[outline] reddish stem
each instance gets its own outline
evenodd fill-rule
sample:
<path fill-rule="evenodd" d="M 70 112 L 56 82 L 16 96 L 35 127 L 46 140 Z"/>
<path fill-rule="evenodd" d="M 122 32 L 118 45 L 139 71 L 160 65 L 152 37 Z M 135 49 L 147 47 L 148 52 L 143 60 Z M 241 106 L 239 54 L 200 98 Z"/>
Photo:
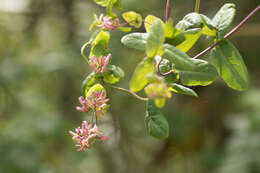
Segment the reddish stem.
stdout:
<path fill-rule="evenodd" d="M 257 6 L 259 7 L 257 7 L 247 16 L 234 28 L 228 33 L 224 36 L 225 39 L 232 35 L 234 33 L 244 25 L 260 8 L 260 5 Z M 194 59 L 198 58 L 202 56 L 208 52 L 219 44 L 219 42 L 217 42 L 215 43 L 201 52 L 192 58 Z"/>

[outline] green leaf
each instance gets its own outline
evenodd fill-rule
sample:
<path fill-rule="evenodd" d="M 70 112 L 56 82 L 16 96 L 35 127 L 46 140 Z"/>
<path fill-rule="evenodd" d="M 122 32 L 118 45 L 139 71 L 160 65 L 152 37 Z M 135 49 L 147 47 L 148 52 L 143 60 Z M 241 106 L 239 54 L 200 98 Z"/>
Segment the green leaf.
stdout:
<path fill-rule="evenodd" d="M 146 47 L 146 53 L 148 57 L 153 57 L 158 54 L 161 49 L 165 39 L 164 38 L 164 28 L 163 24 L 160 20 L 156 20 L 153 24 L 148 35 Z"/>
<path fill-rule="evenodd" d="M 174 83 L 175 84 L 171 84 L 169 90 L 174 92 L 177 93 L 186 95 L 198 97 L 197 93 L 191 89 L 181 85 Z"/>
<path fill-rule="evenodd" d="M 171 39 L 168 39 L 166 42 L 174 46 L 180 50 L 184 52 L 186 52 L 192 48 L 192 47 L 197 41 L 200 38 L 202 31 L 200 28 L 194 28 L 196 29 L 191 29 L 184 31 L 181 32 Z"/>
<path fill-rule="evenodd" d="M 163 24 L 163 21 L 159 18 L 152 15 L 149 15 L 145 18 L 144 25 L 147 33 L 150 32 L 150 29 L 153 24 L 156 20 L 160 20 Z"/>
<path fill-rule="evenodd" d="M 153 100 L 155 101 L 154 102 L 157 108 L 162 108 L 166 105 L 165 104 L 166 99 L 164 98 L 157 98 Z"/>
<path fill-rule="evenodd" d="M 96 36 L 94 40 L 92 42 L 91 47 L 92 45 L 91 51 L 89 57 L 90 59 L 94 54 L 96 57 L 105 56 L 109 53 L 108 52 L 107 47 L 110 39 L 110 35 L 109 32 L 104 31 L 100 31 Z"/>
<path fill-rule="evenodd" d="M 172 37 L 174 33 L 173 20 L 171 19 L 169 19 L 167 23 L 166 22 L 164 30 L 165 34 L 166 39 L 167 38 L 171 38 Z"/>
<path fill-rule="evenodd" d="M 217 35 L 217 30 L 213 24 L 211 19 L 210 19 L 206 16 L 202 14 L 200 14 L 202 23 L 203 23 L 202 34 L 207 35 L 205 36 L 209 36 L 216 37 Z"/>
<path fill-rule="evenodd" d="M 130 33 L 132 34 L 128 34 L 124 36 L 121 40 L 122 44 L 123 44 L 128 47 L 130 48 L 134 48 L 138 50 L 144 51 L 146 48 L 146 46 L 148 35 L 147 33 Z"/>
<path fill-rule="evenodd" d="M 109 1 L 110 0 L 94 0 L 95 3 L 103 7 L 106 7 L 108 5 Z"/>
<path fill-rule="evenodd" d="M 96 82 L 95 74 L 93 71 L 92 73 L 88 75 L 82 83 L 81 90 L 83 96 L 85 96 L 88 91 Z"/>
<path fill-rule="evenodd" d="M 106 96 L 106 91 L 104 87 L 100 84 L 96 84 L 92 86 L 87 92 L 88 93 L 84 92 L 86 93 L 85 97 L 87 98 L 91 96 L 93 92 L 96 92 L 94 93 L 104 91 L 104 92 Z"/>
<path fill-rule="evenodd" d="M 192 59 L 192 60 L 195 64 L 195 68 L 179 72 L 180 76 L 181 83 L 188 86 L 194 86 L 198 85 L 205 86 L 210 84 L 215 81 L 218 75 L 216 68 L 212 65 L 207 62 L 207 61 L 196 59 Z"/>
<path fill-rule="evenodd" d="M 108 65 L 107 70 L 112 72 L 113 73 L 115 77 L 123 78 L 124 76 L 124 72 L 120 67 L 113 65 Z"/>
<path fill-rule="evenodd" d="M 197 13 L 193 12 L 186 15 L 181 21 L 177 23 L 176 28 L 180 30 L 188 30 L 194 28 L 201 28 L 204 35 L 211 36 L 216 36 L 217 31 L 212 22 L 208 17 L 202 14 Z"/>
<path fill-rule="evenodd" d="M 113 84 L 119 81 L 121 77 L 122 79 L 124 76 L 124 72 L 120 67 L 113 65 L 108 65 L 107 70 L 104 74 L 103 78 L 104 82 L 111 84 Z"/>
<path fill-rule="evenodd" d="M 112 10 L 113 6 L 116 1 L 117 0 L 107 0 L 109 1 L 106 9 L 107 13 L 107 15 L 113 18 L 116 18 L 116 14 L 115 13 L 114 14 Z"/>
<path fill-rule="evenodd" d="M 237 90 L 242 91 L 247 89 L 249 84 L 248 74 L 246 66 L 244 63 L 243 59 L 240 54 L 238 50 L 235 48 L 233 44 L 228 41 L 224 40 L 220 42 L 218 46 L 214 48 L 211 52 L 210 58 L 213 65 L 217 68 L 218 72 L 223 79 L 227 84 L 227 85 L 233 89 Z"/>
<path fill-rule="evenodd" d="M 200 28 L 202 27 L 202 23 L 200 15 L 198 13 L 192 12 L 194 13 L 190 13 L 186 15 L 183 19 L 176 24 L 176 28 L 178 29 L 185 30 L 195 28 Z"/>
<path fill-rule="evenodd" d="M 142 62 L 138 64 L 132 77 L 130 81 L 130 90 L 134 92 L 137 92 L 143 89 L 148 82 L 147 78 L 146 80 L 146 75 L 154 72 L 154 66 L 153 59 L 147 57 L 145 58 L 144 58 Z"/>
<path fill-rule="evenodd" d="M 122 14 L 123 19 L 130 25 L 135 27 L 138 28 L 142 26 L 142 16 L 140 14 L 133 11 L 128 11 L 130 12 L 126 12 Z"/>
<path fill-rule="evenodd" d="M 165 51 L 162 57 L 169 60 L 174 66 L 172 67 L 176 70 L 187 70 L 195 68 L 195 64 L 188 55 L 181 51 L 175 47 L 171 45 L 167 44 L 164 44 Z"/>
<path fill-rule="evenodd" d="M 123 32 L 129 32 L 133 29 L 130 27 L 118 27 L 119 30 Z"/>
<path fill-rule="evenodd" d="M 223 38 L 232 22 L 235 16 L 236 11 L 235 6 L 235 4 L 229 3 L 228 3 L 221 7 L 221 8 L 217 13 L 213 19 L 212 22 L 217 29 L 218 29 L 219 33 L 219 39 Z"/>
<path fill-rule="evenodd" d="M 166 138 L 169 136 L 169 127 L 167 119 L 164 116 L 160 111 L 155 105 L 153 101 L 154 100 L 148 100 L 147 105 L 147 109 L 145 117 L 145 124 L 146 130 L 150 136 L 161 139 Z"/>
<path fill-rule="evenodd" d="M 114 4 L 115 7 L 117 8 L 121 8 L 121 0 L 117 0 Z"/>

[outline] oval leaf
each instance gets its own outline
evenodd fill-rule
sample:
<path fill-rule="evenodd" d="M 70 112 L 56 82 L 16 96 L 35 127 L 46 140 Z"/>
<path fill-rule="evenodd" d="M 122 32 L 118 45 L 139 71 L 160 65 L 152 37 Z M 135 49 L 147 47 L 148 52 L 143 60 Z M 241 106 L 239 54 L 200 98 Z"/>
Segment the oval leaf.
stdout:
<path fill-rule="evenodd" d="M 188 55 L 181 51 L 175 47 L 171 45 L 167 44 L 164 44 L 165 51 L 162 57 L 169 60 L 174 66 L 173 66 L 175 70 L 186 70 L 193 69 L 195 66 L 195 64 Z"/>
<path fill-rule="evenodd" d="M 175 84 L 171 84 L 169 90 L 174 92 L 177 93 L 186 95 L 198 97 L 197 93 L 191 89 L 181 85 L 177 84 L 173 83 Z"/>
<path fill-rule="evenodd" d="M 212 64 L 217 68 L 218 72 L 223 79 L 227 84 L 227 85 L 233 89 L 241 91 L 247 89 L 249 84 L 248 75 L 247 69 L 244 63 L 243 59 L 237 49 L 228 41 L 224 40 L 220 42 L 218 46 L 214 48 L 211 52 L 211 56 L 210 56 Z"/>
<path fill-rule="evenodd" d="M 152 15 L 149 15 L 145 18 L 144 25 L 147 33 L 150 32 L 150 29 L 153 23 L 157 20 L 160 20 L 163 24 L 163 21 L 159 18 Z"/>
<path fill-rule="evenodd" d="M 144 51 L 146 48 L 146 44 L 148 36 L 148 34 L 146 33 L 130 33 L 132 34 L 128 34 L 124 36 L 121 40 L 122 44 L 123 44 L 128 47 L 130 48 L 134 48 L 138 50 Z"/>
<path fill-rule="evenodd" d="M 138 28 L 142 26 L 142 16 L 139 14 L 133 11 L 128 11 L 130 12 L 126 12 L 122 14 L 123 19 L 130 25 L 135 27 Z"/>
<path fill-rule="evenodd" d="M 168 39 L 167 42 L 168 43 L 174 46 L 180 50 L 184 52 L 185 52 L 189 51 L 192 47 L 197 41 L 200 38 L 202 31 L 200 28 L 194 28 L 196 29 L 191 29 L 184 31 L 181 32 L 171 39 Z"/>
<path fill-rule="evenodd" d="M 226 3 L 228 4 L 223 5 L 219 11 L 217 13 L 213 19 L 212 22 L 216 27 L 219 31 L 219 35 L 220 39 L 223 38 L 232 22 L 235 16 L 236 11 L 235 6 L 235 4 L 230 3 Z"/>
<path fill-rule="evenodd" d="M 181 83 L 188 86 L 194 86 L 198 85 L 205 86 L 210 84 L 215 81 L 218 75 L 216 68 L 212 65 L 210 64 L 206 61 L 197 59 L 192 59 L 192 60 L 195 64 L 195 68 L 189 70 L 181 71 L 179 72 L 180 76 Z"/>
<path fill-rule="evenodd" d="M 147 109 L 145 117 L 145 124 L 146 130 L 150 136 L 161 139 L 166 138 L 169 136 L 169 127 L 168 122 L 164 116 L 160 111 L 155 105 L 153 101 L 154 100 L 148 100 L 147 105 Z"/>
<path fill-rule="evenodd" d="M 143 89 L 148 82 L 148 80 L 146 78 L 147 74 L 155 72 L 154 71 L 154 64 L 152 59 L 147 57 L 145 58 L 144 58 L 142 62 L 138 64 L 132 77 L 130 81 L 130 90 L 134 92 L 137 92 Z"/>
<path fill-rule="evenodd" d="M 160 20 L 156 20 L 152 25 L 152 26 L 148 35 L 146 47 L 146 53 L 148 57 L 153 57 L 158 54 L 158 53 L 161 49 L 165 39 L 164 34 L 164 28 L 163 24 Z"/>
<path fill-rule="evenodd" d="M 85 96 L 88 91 L 96 82 L 95 74 L 93 71 L 92 73 L 88 75 L 82 83 L 81 90 L 83 96 Z"/>

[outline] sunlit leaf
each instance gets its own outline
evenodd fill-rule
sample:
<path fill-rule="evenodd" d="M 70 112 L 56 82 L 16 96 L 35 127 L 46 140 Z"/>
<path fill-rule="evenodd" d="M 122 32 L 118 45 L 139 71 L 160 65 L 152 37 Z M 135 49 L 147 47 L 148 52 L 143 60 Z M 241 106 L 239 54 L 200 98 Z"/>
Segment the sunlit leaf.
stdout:
<path fill-rule="evenodd" d="M 219 43 L 219 45 L 212 50 L 210 58 L 213 65 L 217 68 L 218 72 L 223 79 L 227 84 L 227 85 L 233 89 L 241 91 L 247 89 L 249 84 L 248 74 L 246 66 L 244 63 L 243 59 L 240 54 L 238 50 L 235 48 L 233 44 L 228 41 L 224 40 Z"/>
<path fill-rule="evenodd" d="M 150 32 L 150 29 L 153 23 L 157 20 L 160 20 L 163 24 L 163 21 L 159 18 L 152 15 L 148 15 L 145 19 L 144 24 L 146 31 L 146 32 Z"/>
<path fill-rule="evenodd" d="M 153 57 L 158 54 L 161 49 L 165 39 L 164 34 L 164 29 L 163 24 L 160 20 L 156 20 L 153 24 L 148 35 L 146 47 L 146 53 L 148 57 Z"/>
<path fill-rule="evenodd" d="M 100 84 L 96 84 L 92 86 L 87 92 L 85 96 L 87 98 L 91 96 L 94 91 L 94 93 L 104 91 L 106 96 L 106 91 L 104 87 Z"/>
<path fill-rule="evenodd" d="M 144 58 L 142 62 L 138 64 L 132 77 L 130 81 L 130 90 L 134 92 L 137 92 L 143 89 L 148 82 L 147 78 L 146 80 L 146 75 L 150 73 L 154 72 L 154 66 L 153 59 L 147 57 L 145 58 Z"/>
<path fill-rule="evenodd" d="M 171 39 L 168 39 L 166 42 L 174 46 L 180 50 L 184 52 L 186 52 L 192 48 L 192 47 L 197 41 L 200 38 L 202 31 L 200 28 L 194 28 L 196 29 L 191 29 L 184 31 L 181 32 Z"/>
<path fill-rule="evenodd" d="M 170 38 L 172 37 L 174 33 L 173 20 L 171 19 L 169 19 L 165 25 L 165 26 L 164 30 L 166 39 L 167 37 Z"/>
<path fill-rule="evenodd" d="M 176 24 L 176 28 L 179 29 L 185 30 L 195 28 L 200 28 L 202 27 L 202 23 L 200 15 L 198 13 L 192 12 L 194 13 L 190 13 L 185 16 L 184 17 L 183 19 Z"/>
<path fill-rule="evenodd" d="M 128 11 L 130 12 L 126 12 L 122 14 L 123 19 L 130 25 L 135 27 L 138 28 L 142 26 L 142 16 L 140 14 L 133 11 Z"/>
<path fill-rule="evenodd" d="M 129 32 L 133 29 L 130 27 L 118 27 L 119 30 L 123 32 Z"/>
<path fill-rule="evenodd" d="M 230 3 L 226 3 L 228 4 L 223 5 L 219 11 L 217 13 L 213 19 L 212 22 L 217 29 L 218 29 L 219 33 L 219 37 L 220 39 L 223 38 L 232 22 L 235 16 L 236 11 L 235 6 L 235 4 Z"/>

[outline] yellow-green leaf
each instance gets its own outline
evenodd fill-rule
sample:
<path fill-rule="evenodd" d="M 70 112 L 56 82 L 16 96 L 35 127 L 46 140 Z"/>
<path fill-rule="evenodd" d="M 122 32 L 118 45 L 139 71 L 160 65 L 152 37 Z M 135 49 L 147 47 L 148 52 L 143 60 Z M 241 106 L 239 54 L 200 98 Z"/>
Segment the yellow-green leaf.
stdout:
<path fill-rule="evenodd" d="M 146 32 L 150 32 L 150 29 L 153 23 L 157 20 L 160 20 L 163 24 L 163 21 L 159 18 L 152 15 L 148 15 L 145 19 L 144 25 L 146 30 Z"/>
<path fill-rule="evenodd" d="M 144 58 L 142 62 L 138 64 L 132 77 L 130 81 L 130 90 L 134 92 L 137 92 L 143 89 L 148 82 L 147 78 L 146 80 L 146 75 L 154 72 L 154 66 L 153 59 L 147 57 L 145 58 Z"/>
<path fill-rule="evenodd" d="M 104 87 L 100 84 L 96 84 L 90 88 L 87 92 L 84 93 L 86 93 L 85 97 L 87 98 L 91 96 L 94 91 L 94 93 L 99 92 L 104 91 L 104 92 L 106 96 L 106 91 Z"/>
<path fill-rule="evenodd" d="M 128 11 L 130 12 L 126 12 L 122 14 L 123 19 L 130 25 L 135 27 L 138 28 L 142 26 L 142 16 L 140 14 L 133 11 Z"/>
<path fill-rule="evenodd" d="M 153 24 L 149 32 L 147 40 L 146 49 L 146 53 L 148 57 L 153 57 L 158 54 L 161 54 L 162 50 L 162 46 L 165 40 L 164 33 L 164 28 L 163 24 L 160 20 L 156 20 Z"/>

